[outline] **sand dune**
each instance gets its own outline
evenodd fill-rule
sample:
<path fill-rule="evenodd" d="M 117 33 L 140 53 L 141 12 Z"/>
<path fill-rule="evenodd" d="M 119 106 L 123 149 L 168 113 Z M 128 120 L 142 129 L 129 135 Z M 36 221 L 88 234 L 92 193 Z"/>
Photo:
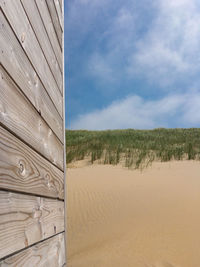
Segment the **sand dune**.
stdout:
<path fill-rule="evenodd" d="M 68 169 L 67 173 L 68 193 L 67 197 L 68 205 L 68 267 L 200 267 L 200 163 L 193 161 L 180 161 L 182 162 L 155 163 L 150 167 L 142 172 L 125 169 L 119 166 L 115 167 L 111 166 L 97 165 Z"/>

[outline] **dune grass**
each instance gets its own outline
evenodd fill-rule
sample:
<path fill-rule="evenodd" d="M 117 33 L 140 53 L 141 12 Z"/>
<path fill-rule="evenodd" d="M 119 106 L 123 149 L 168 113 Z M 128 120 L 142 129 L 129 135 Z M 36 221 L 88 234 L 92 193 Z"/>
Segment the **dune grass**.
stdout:
<path fill-rule="evenodd" d="M 170 129 L 158 128 L 160 129 L 148 130 L 133 130 L 135 129 L 119 130 L 93 131 L 81 130 L 66 130 L 66 157 L 67 163 L 78 160 L 82 160 L 86 157 L 90 158 L 91 163 L 98 160 L 105 164 L 117 164 L 121 161 L 123 161 L 126 167 L 138 168 L 142 166 L 146 166 L 154 160 L 163 161 L 169 161 L 173 159 L 178 160 L 186 159 L 191 160 L 200 160 L 200 128 L 180 129 Z"/>

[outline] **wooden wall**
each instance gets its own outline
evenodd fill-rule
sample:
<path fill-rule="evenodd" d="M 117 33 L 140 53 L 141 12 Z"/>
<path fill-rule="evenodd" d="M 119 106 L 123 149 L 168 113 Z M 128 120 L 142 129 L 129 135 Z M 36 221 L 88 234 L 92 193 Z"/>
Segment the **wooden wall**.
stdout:
<path fill-rule="evenodd" d="M 0 267 L 9 266 L 54 266 L 65 266 L 65 189 L 65 181 L 64 118 L 64 112 L 63 43 L 63 11 L 64 7 L 62 0 L 0 0 L 0 138 Z"/>

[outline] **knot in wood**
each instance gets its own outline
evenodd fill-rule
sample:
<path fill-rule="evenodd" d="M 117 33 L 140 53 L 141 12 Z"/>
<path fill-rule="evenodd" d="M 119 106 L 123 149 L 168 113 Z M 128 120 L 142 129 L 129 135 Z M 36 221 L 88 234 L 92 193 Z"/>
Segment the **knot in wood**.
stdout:
<path fill-rule="evenodd" d="M 22 160 L 20 160 L 19 163 L 19 174 L 22 176 L 24 176 L 26 171 L 25 168 L 25 162 Z"/>
<path fill-rule="evenodd" d="M 49 188 L 51 187 L 51 178 L 49 174 L 47 173 L 44 178 L 44 179 L 46 183 Z"/>
<path fill-rule="evenodd" d="M 21 38 L 21 42 L 24 43 L 25 39 L 25 33 L 22 33 Z"/>

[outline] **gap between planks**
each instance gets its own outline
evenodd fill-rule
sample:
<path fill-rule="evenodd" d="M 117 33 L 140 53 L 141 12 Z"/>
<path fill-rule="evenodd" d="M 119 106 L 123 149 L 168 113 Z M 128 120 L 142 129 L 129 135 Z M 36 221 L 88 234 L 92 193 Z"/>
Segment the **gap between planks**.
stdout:
<path fill-rule="evenodd" d="M 58 137 L 62 143 L 63 141 L 63 130 L 62 119 L 59 114 L 45 89 L 44 88 L 31 63 L 27 57 L 16 37 L 9 24 L 2 12 L 0 12 L 0 19 L 1 23 L 0 26 L 2 33 L 2 38 L 0 39 L 2 52 L 0 56 L 1 61 L 8 74 L 17 85 L 26 97 L 35 108 L 37 111 L 48 124 Z M 10 44 L 8 47 L 8 43 Z"/>
<path fill-rule="evenodd" d="M 57 109 L 62 118 L 63 115 L 62 112 L 62 95 L 59 89 L 56 84 L 43 53 L 40 47 L 36 37 L 30 24 L 23 8 L 20 1 L 5 0 L 1 0 L 1 7 L 5 15 L 17 37 L 20 43 L 27 55 L 29 59 L 32 63 L 46 90 L 51 98 Z M 20 16 L 20 20 L 18 19 Z"/>
<path fill-rule="evenodd" d="M 45 246 L 47 243 L 49 248 L 49 243 L 51 243 L 55 245 L 57 240 L 55 239 L 62 239 L 60 240 L 62 243 L 62 251 L 64 246 L 63 243 L 65 231 L 63 231 L 40 241 L 33 244 L 27 247 L 14 252 L 0 259 L 0 267 L 9 266 L 13 266 L 13 264 L 17 264 L 21 257 L 22 258 L 24 262 L 24 258 L 27 258 L 27 254 L 29 254 L 28 257 L 30 258 L 30 254 L 32 254 L 31 256 L 35 256 L 38 255 L 41 245 L 42 247 Z M 45 253 L 42 254 L 46 256 L 44 257 L 47 258 Z M 27 267 L 27 265 L 23 265 L 23 266 Z M 16 265 L 16 267 L 19 266 L 17 265 Z M 32 265 L 29 266 L 32 267 Z M 51 244 L 50 245 L 51 247 Z M 32 252 L 33 250 L 33 253 Z M 35 254 L 36 252 L 36 255 Z"/>
<path fill-rule="evenodd" d="M 0 191 L 0 258 L 2 258 L 24 248 L 29 247 L 29 246 L 61 232 L 64 232 L 64 202 L 59 200 L 44 198 L 46 197 L 38 197 L 16 193 Z"/>
<path fill-rule="evenodd" d="M 22 139 L 25 143 L 34 148 L 37 152 L 41 154 L 46 158 L 53 164 L 62 170 L 63 170 L 63 160 L 62 156 L 64 152 L 64 148 L 63 145 L 54 133 L 48 126 L 47 124 L 41 117 L 32 105 L 30 105 L 28 101 L 16 86 L 5 71 L 1 65 L 0 71 L 1 75 L 0 80 L 1 84 L 0 88 L 1 96 L 0 103 L 1 107 L 0 118 L 0 122 L 7 128 L 16 135 Z"/>

